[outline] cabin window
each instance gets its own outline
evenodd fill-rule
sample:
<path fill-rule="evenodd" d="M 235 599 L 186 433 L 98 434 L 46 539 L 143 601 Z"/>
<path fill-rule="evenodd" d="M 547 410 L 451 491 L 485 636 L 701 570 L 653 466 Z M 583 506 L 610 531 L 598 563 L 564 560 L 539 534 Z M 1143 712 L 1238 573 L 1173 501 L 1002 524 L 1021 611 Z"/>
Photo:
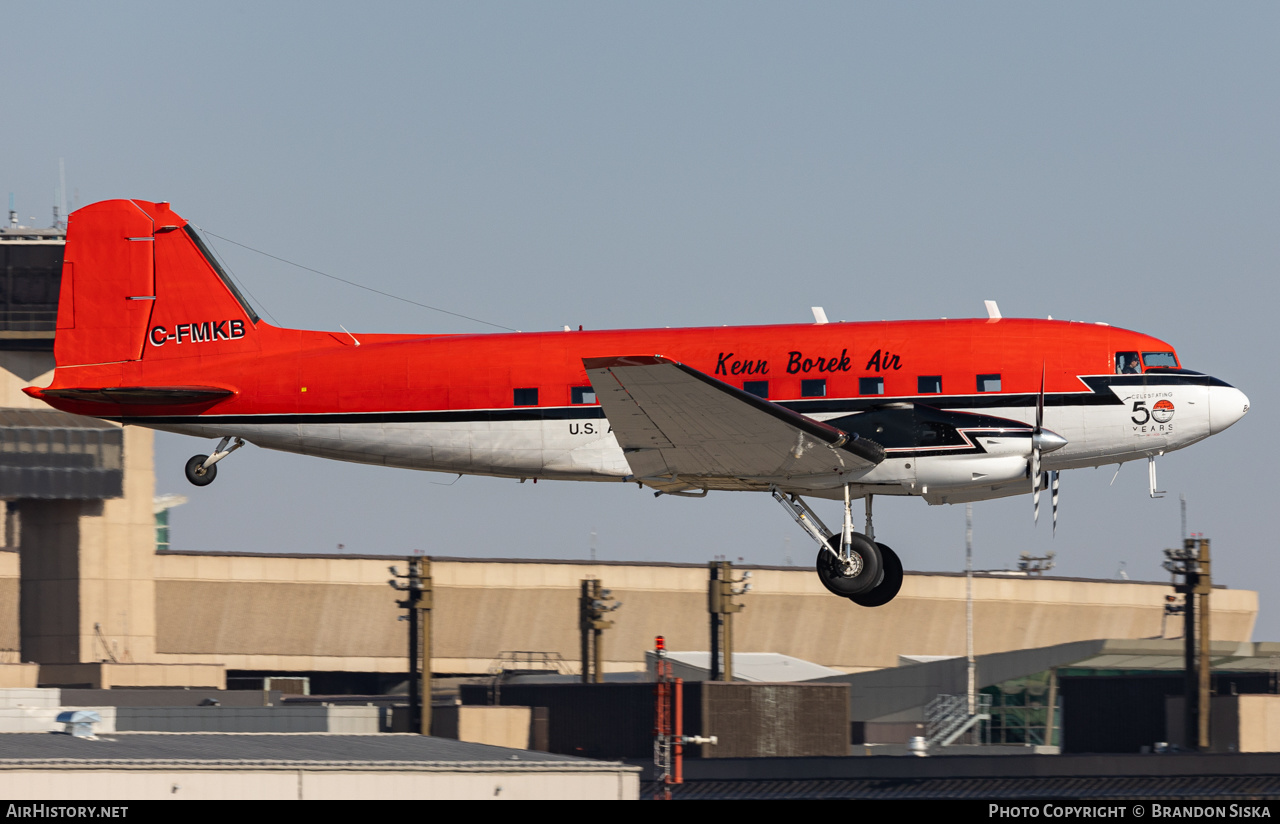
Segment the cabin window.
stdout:
<path fill-rule="evenodd" d="M 743 384 L 743 390 L 748 393 L 764 399 L 768 399 L 768 381 L 745 381 Z"/>
<path fill-rule="evenodd" d="M 941 376 L 919 376 L 917 390 L 919 394 L 940 394 L 942 390 L 941 387 Z"/>
<path fill-rule="evenodd" d="M 877 377 L 865 377 L 859 379 L 859 395 L 884 395 L 884 382 L 883 378 Z"/>
<path fill-rule="evenodd" d="M 1001 374 L 982 374 L 977 376 L 977 392 L 1001 392 Z"/>
<path fill-rule="evenodd" d="M 1117 352 L 1115 358 L 1115 374 L 1139 374 L 1142 372 L 1139 359 L 1139 353 L 1135 351 L 1129 351 L 1127 352 Z"/>
<path fill-rule="evenodd" d="M 534 406 L 538 405 L 538 388 L 516 388 L 514 391 L 514 406 Z"/>
<path fill-rule="evenodd" d="M 571 404 L 593 404 L 597 402 L 595 391 L 592 386 L 576 386 L 571 388 Z M 536 405 L 536 389 L 535 391 L 535 403 Z"/>
<path fill-rule="evenodd" d="M 1178 364 L 1174 355 L 1172 352 L 1143 352 L 1142 355 L 1144 367 L 1154 367 L 1177 368 Z"/>
<path fill-rule="evenodd" d="M 802 397 L 826 397 L 826 379 L 807 379 L 801 381 L 801 393 Z"/>

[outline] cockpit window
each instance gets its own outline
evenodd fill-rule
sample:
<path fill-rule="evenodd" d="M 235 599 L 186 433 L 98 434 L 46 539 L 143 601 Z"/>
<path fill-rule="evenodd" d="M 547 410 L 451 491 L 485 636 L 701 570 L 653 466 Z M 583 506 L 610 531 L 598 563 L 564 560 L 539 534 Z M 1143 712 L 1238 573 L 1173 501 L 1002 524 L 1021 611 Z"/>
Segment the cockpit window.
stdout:
<path fill-rule="evenodd" d="M 1145 367 L 1157 367 L 1175 368 L 1179 367 L 1173 352 L 1142 352 L 1143 363 Z"/>
<path fill-rule="evenodd" d="M 1132 352 L 1117 352 L 1115 358 L 1115 374 L 1140 374 L 1142 370 L 1140 364 L 1138 352 L 1134 351 Z"/>

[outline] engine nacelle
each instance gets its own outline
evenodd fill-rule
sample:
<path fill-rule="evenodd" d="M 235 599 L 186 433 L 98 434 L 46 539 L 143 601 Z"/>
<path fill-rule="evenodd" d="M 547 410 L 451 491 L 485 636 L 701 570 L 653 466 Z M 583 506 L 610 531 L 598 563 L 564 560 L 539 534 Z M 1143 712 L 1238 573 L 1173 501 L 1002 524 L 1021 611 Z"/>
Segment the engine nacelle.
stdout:
<path fill-rule="evenodd" d="M 918 459 L 916 478 L 917 492 L 932 491 L 947 488 L 961 488 L 998 485 L 1010 483 L 1026 477 L 1028 470 L 1027 457 L 1022 455 L 976 455 L 972 456 L 955 456 Z"/>

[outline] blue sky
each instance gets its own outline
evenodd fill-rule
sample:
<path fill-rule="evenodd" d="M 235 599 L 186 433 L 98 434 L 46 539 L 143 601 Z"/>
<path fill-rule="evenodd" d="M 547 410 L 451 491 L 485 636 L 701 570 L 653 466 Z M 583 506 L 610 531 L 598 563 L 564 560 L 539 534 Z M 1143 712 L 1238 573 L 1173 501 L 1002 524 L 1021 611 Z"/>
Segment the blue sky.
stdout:
<path fill-rule="evenodd" d="M 47 225 L 62 157 L 73 206 L 113 197 L 164 199 L 200 227 L 308 266 L 500 325 L 524 330 L 804 322 L 817 304 L 834 320 L 978 316 L 993 297 L 1006 315 L 1106 321 L 1174 342 L 1186 365 L 1233 382 L 1250 396 L 1253 411 L 1230 431 L 1159 462 L 1164 500 L 1147 499 L 1145 466 L 1066 472 L 1058 537 L 1032 525 L 1030 496 L 976 505 L 975 552 L 980 568 L 1012 567 L 1020 551 L 1056 552 L 1060 574 L 1162 580 L 1160 550 L 1179 541 L 1178 494 L 1188 497 L 1189 527 L 1214 539 L 1216 581 L 1262 593 L 1257 639 L 1280 639 L 1280 583 L 1273 574 L 1277 388 L 1273 377 L 1280 144 L 1280 6 L 1264 3 L 803 3 L 368 3 L 5 4 L 0 9 L 2 183 L 25 220 Z M 208 442 L 158 435 L 158 491 L 187 493 L 192 501 L 172 513 L 174 544 L 184 549 L 348 552 L 587 558 L 593 538 L 600 559 L 709 561 L 716 554 L 758 563 L 811 563 L 815 548 L 766 496 L 720 493 L 703 500 L 659 499 L 625 485 L 527 484 L 346 465 L 247 448 L 230 459 L 214 485 L 198 491 L 181 479 L 181 464 Z M 482 332 L 486 327 L 349 288 L 221 242 L 217 247 L 260 306 L 282 325 L 362 331 Z M 876 536 L 897 549 L 908 569 L 955 570 L 963 566 L 964 508 L 878 498 Z"/>

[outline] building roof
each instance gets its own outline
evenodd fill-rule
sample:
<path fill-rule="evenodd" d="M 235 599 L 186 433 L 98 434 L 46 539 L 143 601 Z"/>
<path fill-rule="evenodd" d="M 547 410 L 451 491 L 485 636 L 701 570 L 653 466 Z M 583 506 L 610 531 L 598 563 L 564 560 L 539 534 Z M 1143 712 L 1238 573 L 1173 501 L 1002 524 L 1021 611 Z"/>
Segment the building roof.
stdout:
<path fill-rule="evenodd" d="M 1184 669 L 1183 639 L 1100 639 L 1059 644 L 1054 646 L 981 655 L 976 657 L 976 682 L 978 689 L 1056 668 L 1077 670 L 1178 671 Z M 940 694 L 958 695 L 967 692 L 967 660 L 961 656 L 853 674 L 846 674 L 818 679 L 819 683 L 849 683 L 852 717 L 854 721 L 895 721 L 918 720 L 919 710 Z M 1210 648 L 1213 671 L 1262 672 L 1280 670 L 1280 643 L 1213 642 Z"/>
<path fill-rule="evenodd" d="M 932 756 L 924 758 L 883 756 L 830 758 L 762 758 L 688 759 L 684 766 L 684 783 L 671 788 L 674 799 L 929 799 L 1042 802 L 1055 801 L 1070 802 L 1085 798 L 1098 802 L 1158 800 L 1169 805 L 1211 799 L 1217 803 L 1280 798 L 1280 753 L 1233 753 L 1211 754 L 1170 754 Z M 660 788 L 647 764 L 640 798 L 652 798 Z"/>
<path fill-rule="evenodd" d="M 842 675 L 841 671 L 780 653 L 762 652 L 735 652 L 732 656 L 734 681 L 785 683 Z M 673 675 L 690 680 L 706 680 L 710 675 L 710 653 L 706 651 L 669 651 L 666 656 L 673 665 Z M 653 672 L 655 655 L 652 651 L 646 651 L 646 663 L 649 671 Z"/>
<path fill-rule="evenodd" d="M 5 226 L 0 228 L 0 242 L 27 243 L 33 242 L 65 244 L 66 232 L 65 228 L 38 228 L 23 226 Z"/>
<path fill-rule="evenodd" d="M 109 733 L 91 740 L 60 733 L 13 733 L 0 735 L 0 769 L 87 765 L 109 766 L 163 764 L 175 767 L 242 766 L 274 767 L 414 769 L 430 770 L 487 769 L 549 771 L 618 770 L 619 764 L 563 755 L 514 749 L 411 734 L 346 735 L 317 733 L 253 734 L 163 733 Z"/>
<path fill-rule="evenodd" d="M 598 560 L 551 558 L 464 557 L 429 554 L 422 557 L 433 562 L 483 565 L 489 564 L 536 565 L 550 566 L 625 567 L 676 569 L 707 569 L 707 563 L 690 563 L 638 560 Z M 408 553 L 390 554 L 363 554 L 323 552 L 215 551 L 170 549 L 158 554 L 178 556 L 209 557 L 257 557 L 275 559 L 369 560 L 397 562 L 406 560 Z M 977 579 L 1016 580 L 1038 582 L 1072 582 L 1095 583 L 1122 586 L 1151 586 L 1170 587 L 1169 582 L 1128 579 L 1076 577 L 1049 575 L 1036 576 L 1014 575 L 1006 571 L 975 571 L 972 576 Z M 812 573 L 812 566 L 736 563 L 734 570 L 762 570 Z M 948 571 L 906 570 L 907 575 L 947 578 L 966 578 L 965 571 Z M 1214 584 L 1214 589 L 1229 589 L 1225 584 Z"/>
<path fill-rule="evenodd" d="M 1176 639 L 1114 640 L 1105 641 L 1095 654 L 1067 665 L 1073 670 L 1182 671 L 1185 667 L 1184 640 Z M 1213 671 L 1248 672 L 1280 672 L 1280 643 L 1270 642 L 1244 643 L 1215 641 L 1210 643 L 1210 663 Z"/>

